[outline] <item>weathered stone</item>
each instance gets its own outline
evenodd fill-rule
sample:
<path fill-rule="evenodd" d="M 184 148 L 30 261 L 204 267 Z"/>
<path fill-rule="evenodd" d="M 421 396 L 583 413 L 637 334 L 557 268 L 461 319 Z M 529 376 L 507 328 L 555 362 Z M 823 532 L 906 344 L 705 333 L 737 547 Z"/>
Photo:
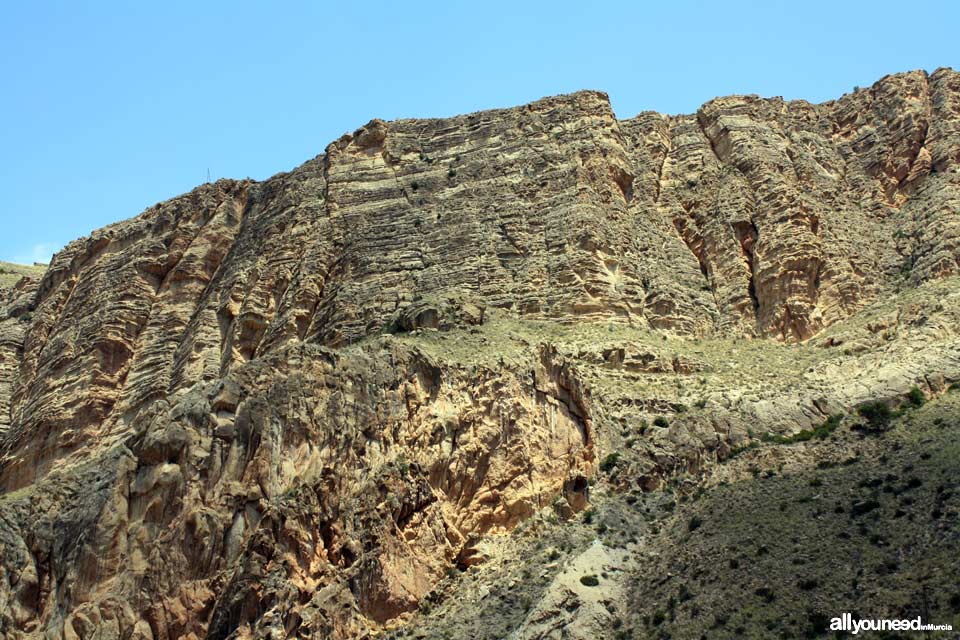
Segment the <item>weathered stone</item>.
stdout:
<path fill-rule="evenodd" d="M 822 423 L 827 414 L 877 399 L 895 402 L 915 385 L 940 394 L 960 377 L 960 306 L 954 278 L 960 273 L 960 80 L 952 69 L 887 76 L 872 87 L 823 104 L 744 96 L 713 99 L 692 115 L 616 118 L 604 93 L 588 91 L 448 119 L 372 121 L 296 169 L 261 182 L 220 180 L 75 241 L 55 257 L 44 275 L 0 283 L 0 635 L 16 638 L 367 637 L 412 615 L 454 566 L 473 566 L 489 557 L 483 540 L 510 531 L 556 501 L 565 518 L 588 507 L 587 479 L 602 465 L 609 487 L 655 490 L 680 474 L 695 474 L 725 458 L 756 429 L 789 434 Z M 593 637 L 609 620 L 594 591 L 567 576 L 550 595 L 548 610 L 588 602 L 578 633 Z M 749 360 L 767 345 L 800 344 L 813 337 L 819 357 L 789 380 L 776 379 L 791 362 Z M 547 621 L 529 619 L 528 634 L 546 633 Z M 605 458 L 615 442 L 630 456 Z"/>

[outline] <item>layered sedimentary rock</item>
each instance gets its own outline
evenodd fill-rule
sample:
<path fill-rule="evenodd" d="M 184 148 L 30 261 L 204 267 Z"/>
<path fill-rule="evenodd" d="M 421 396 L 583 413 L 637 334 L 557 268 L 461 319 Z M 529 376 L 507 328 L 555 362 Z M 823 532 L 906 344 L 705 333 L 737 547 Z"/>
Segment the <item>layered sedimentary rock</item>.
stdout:
<path fill-rule="evenodd" d="M 960 75 L 944 69 L 887 76 L 872 87 L 823 104 L 743 96 L 715 99 L 692 115 L 616 118 L 604 93 L 587 91 L 449 119 L 372 121 L 293 171 L 262 182 L 220 180 L 72 243 L 55 257 L 43 278 L 5 289 L 0 329 L 0 541 L 0 631 L 13 637 L 93 637 L 95 632 L 142 638 L 259 636 L 362 637 L 414 611 L 450 568 L 482 561 L 475 547 L 481 536 L 510 530 L 559 496 L 574 511 L 585 506 L 587 480 L 602 452 L 598 423 L 679 411 L 679 400 L 653 396 L 632 374 L 699 376 L 715 365 L 618 344 L 579 354 L 528 342 L 522 357 L 468 363 L 431 354 L 385 333 L 461 329 L 482 336 L 491 315 L 557 325 L 626 327 L 680 341 L 744 339 L 799 344 L 837 327 L 896 291 L 931 287 L 960 273 Z M 958 355 L 941 345 L 951 337 L 952 304 L 925 311 L 924 320 L 884 325 L 901 360 L 895 383 L 878 369 L 833 363 L 845 375 L 864 376 L 857 391 L 810 380 L 759 410 L 726 389 L 710 416 L 675 438 L 652 434 L 641 483 L 654 489 L 665 475 L 723 455 L 748 420 L 805 426 L 832 408 L 860 402 L 863 389 L 898 388 L 930 374 L 930 393 L 955 379 Z M 590 393 L 592 371 L 613 371 L 629 387 L 608 407 Z"/>

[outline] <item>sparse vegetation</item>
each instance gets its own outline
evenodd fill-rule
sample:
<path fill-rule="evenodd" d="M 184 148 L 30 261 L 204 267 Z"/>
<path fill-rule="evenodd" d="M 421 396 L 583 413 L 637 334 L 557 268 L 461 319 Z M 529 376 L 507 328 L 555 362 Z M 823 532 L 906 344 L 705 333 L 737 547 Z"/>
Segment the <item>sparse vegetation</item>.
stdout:
<path fill-rule="evenodd" d="M 957 592 L 945 573 L 931 579 L 925 566 L 945 566 L 960 571 L 955 542 L 923 535 L 913 522 L 956 533 L 956 520 L 948 520 L 948 513 L 960 513 L 960 503 L 951 495 L 948 503 L 938 497 L 951 492 L 946 478 L 954 477 L 960 439 L 954 440 L 956 422 L 942 417 L 960 414 L 957 398 L 948 396 L 926 402 L 922 411 L 891 415 L 885 428 L 867 442 L 853 433 L 835 431 L 831 440 L 808 435 L 808 446 L 826 452 L 849 443 L 867 449 L 839 456 L 827 465 L 818 465 L 820 452 L 800 471 L 795 468 L 758 483 L 742 480 L 709 489 L 698 501 L 682 503 L 676 512 L 671 541 L 683 540 L 663 556 L 636 571 L 641 584 L 633 601 L 650 627 L 658 609 L 665 614 L 652 637 L 700 637 L 712 623 L 708 638 L 753 638 L 789 636 L 787 625 L 810 637 L 823 637 L 823 612 L 814 605 L 824 593 L 857 607 L 895 606 L 914 597 L 916 585 L 932 579 L 944 596 L 927 601 L 944 621 L 960 613 L 960 592 L 952 605 L 947 595 Z M 668 571 L 684 578 L 684 588 L 696 575 L 697 607 L 663 607 L 665 585 L 656 578 Z M 854 575 L 838 574 L 833 568 L 855 554 L 862 569 Z M 689 531 L 698 518 L 710 523 L 709 533 L 678 538 L 677 530 Z M 913 549 L 919 544 L 924 562 L 903 562 L 896 550 Z M 733 611 L 718 609 L 716 603 L 733 597 L 746 604 Z M 838 416 L 829 420 L 836 429 L 846 423 Z M 764 458 L 757 458 L 759 475 L 764 475 Z M 771 606 L 776 607 L 777 620 L 770 620 Z"/>
<path fill-rule="evenodd" d="M 833 433 L 841 423 L 843 419 L 843 415 L 837 414 L 829 417 L 824 423 L 813 429 L 807 430 L 803 430 L 789 436 L 783 436 L 776 434 L 765 434 L 760 438 L 766 442 L 778 444 L 791 444 L 801 442 L 805 442 L 814 439 L 823 440 Z"/>

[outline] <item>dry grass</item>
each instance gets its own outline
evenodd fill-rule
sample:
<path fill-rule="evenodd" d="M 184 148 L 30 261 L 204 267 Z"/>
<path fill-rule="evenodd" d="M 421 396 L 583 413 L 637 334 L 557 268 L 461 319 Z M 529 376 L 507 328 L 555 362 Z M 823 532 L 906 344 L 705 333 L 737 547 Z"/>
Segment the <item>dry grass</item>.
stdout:
<path fill-rule="evenodd" d="M 24 276 L 30 276 L 36 278 L 42 277 L 48 267 L 45 265 L 24 265 L 0 261 L 0 288 L 10 288 Z"/>

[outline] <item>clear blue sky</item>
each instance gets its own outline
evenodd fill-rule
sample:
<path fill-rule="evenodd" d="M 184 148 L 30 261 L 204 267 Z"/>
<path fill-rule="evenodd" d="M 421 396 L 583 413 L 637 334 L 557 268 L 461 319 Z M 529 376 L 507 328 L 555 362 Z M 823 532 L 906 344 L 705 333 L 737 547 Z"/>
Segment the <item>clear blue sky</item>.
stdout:
<path fill-rule="evenodd" d="M 960 67 L 960 10 L 955 2 L 657 2 L 456 2 L 52 2 L 4 2 L 0 22 L 0 260 L 44 260 L 70 240 L 188 190 L 212 176 L 263 179 L 321 153 L 329 142 L 373 118 L 432 117 L 519 104 L 548 95 L 595 87 L 609 93 L 618 117 L 628 117 L 648 108 L 670 113 L 690 112 L 715 95 L 755 93 L 821 101 L 871 83 L 888 73 L 918 68 Z"/>

